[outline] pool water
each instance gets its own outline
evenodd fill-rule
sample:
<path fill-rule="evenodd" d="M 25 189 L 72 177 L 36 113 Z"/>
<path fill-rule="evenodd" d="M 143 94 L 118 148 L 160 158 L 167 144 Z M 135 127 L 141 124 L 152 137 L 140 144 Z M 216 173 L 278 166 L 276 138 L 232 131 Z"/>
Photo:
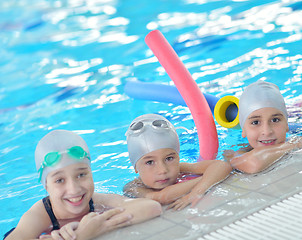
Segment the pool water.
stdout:
<path fill-rule="evenodd" d="M 301 102 L 301 93 L 302 57 L 301 53 L 302 35 L 302 1 L 221 0 L 181 0 L 129 1 L 115 0 L 45 0 L 37 1 L 21 0 L 0 1 L 0 69 L 1 73 L 0 90 L 0 125 L 1 129 L 0 142 L 0 204 L 1 208 L 0 227 L 1 235 L 17 224 L 22 214 L 36 202 L 47 194 L 38 180 L 34 163 L 34 150 L 39 139 L 53 129 L 65 129 L 75 131 L 85 139 L 90 148 L 96 191 L 122 194 L 122 186 L 136 176 L 128 160 L 127 148 L 124 135 L 130 122 L 139 115 L 147 113 L 158 113 L 169 119 L 174 125 L 188 128 L 189 132 L 179 131 L 181 146 L 181 160 L 194 162 L 199 155 L 198 137 L 190 111 L 184 106 L 129 98 L 124 92 L 124 87 L 127 81 L 139 80 L 146 82 L 173 84 L 144 42 L 144 38 L 151 30 L 158 29 L 162 32 L 181 58 L 202 91 L 220 97 L 227 95 L 240 96 L 244 87 L 260 78 L 277 84 L 286 100 L 290 113 L 290 122 L 301 122 L 301 107 L 297 103 Z M 220 148 L 216 157 L 221 160 L 223 150 L 233 148 L 239 143 L 245 143 L 240 131 L 225 129 L 217 125 Z"/>

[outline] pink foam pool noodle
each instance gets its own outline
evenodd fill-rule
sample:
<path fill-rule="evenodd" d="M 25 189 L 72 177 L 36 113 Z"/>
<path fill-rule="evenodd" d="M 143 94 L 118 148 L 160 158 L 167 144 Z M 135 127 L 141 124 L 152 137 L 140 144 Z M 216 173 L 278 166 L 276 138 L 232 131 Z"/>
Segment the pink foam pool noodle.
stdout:
<path fill-rule="evenodd" d="M 198 86 L 187 69 L 179 58 L 174 50 L 159 30 L 152 31 L 146 36 L 145 41 L 166 71 L 175 84 L 177 88 L 190 110 L 197 129 L 199 143 L 200 155 L 202 159 L 206 160 L 215 158 L 217 153 L 219 143 L 217 133 L 216 126 L 210 109 L 205 98 L 198 87 Z"/>

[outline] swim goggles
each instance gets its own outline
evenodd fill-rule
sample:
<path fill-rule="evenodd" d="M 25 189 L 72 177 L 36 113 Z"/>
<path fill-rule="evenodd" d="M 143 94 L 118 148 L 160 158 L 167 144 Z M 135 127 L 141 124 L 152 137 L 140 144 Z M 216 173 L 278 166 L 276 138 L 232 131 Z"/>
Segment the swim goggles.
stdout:
<path fill-rule="evenodd" d="M 41 166 L 38 171 L 39 175 L 39 183 L 41 180 L 42 174 L 45 167 L 50 167 L 54 166 L 59 162 L 61 158 L 63 153 L 67 153 L 68 155 L 74 159 L 79 161 L 85 158 L 88 158 L 90 161 L 90 158 L 88 154 L 82 147 L 78 146 L 74 146 L 64 151 L 58 152 L 49 152 L 49 153 L 45 155 L 44 160 L 41 164 Z"/>
<path fill-rule="evenodd" d="M 159 119 L 152 121 L 140 121 L 132 123 L 126 133 L 126 136 L 130 136 L 128 135 L 139 133 L 144 131 L 145 127 L 149 125 L 150 126 L 154 129 L 157 130 L 164 130 L 173 129 L 173 126 L 167 121 Z"/>

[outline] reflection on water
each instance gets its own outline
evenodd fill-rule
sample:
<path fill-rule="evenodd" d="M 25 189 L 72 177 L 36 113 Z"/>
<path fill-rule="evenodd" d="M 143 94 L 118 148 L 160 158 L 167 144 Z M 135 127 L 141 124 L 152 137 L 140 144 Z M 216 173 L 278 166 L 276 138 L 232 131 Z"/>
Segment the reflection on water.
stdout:
<path fill-rule="evenodd" d="M 162 114 L 176 126 L 188 127 L 189 132 L 180 132 L 181 150 L 181 159 L 194 162 L 198 156 L 197 132 L 188 109 L 182 106 L 131 99 L 123 91 L 125 83 L 130 80 L 137 80 L 173 84 L 144 42 L 144 38 L 151 29 L 161 30 L 183 61 L 203 92 L 210 93 L 219 97 L 228 94 L 240 97 L 243 87 L 260 78 L 275 82 L 280 88 L 290 108 L 290 122 L 300 122 L 302 58 L 300 49 L 302 36 L 301 29 L 302 6 L 301 1 L 210 1 L 202 0 L 168 1 L 157 0 L 153 1 L 82 0 L 72 1 L 65 0 L 47 1 L 12 0 L 0 2 L 0 67 L 1 71 L 0 92 L 0 125 L 1 129 L 0 142 L 0 174 L 1 188 L 0 204 L 4 207 L 0 221 L 1 233 L 17 224 L 22 212 L 47 193 L 38 182 L 33 162 L 33 153 L 38 140 L 50 130 L 59 128 L 73 130 L 81 134 L 88 144 L 92 155 L 92 165 L 97 191 L 121 193 L 122 186 L 136 176 L 128 160 L 124 134 L 130 121 L 139 115 L 152 112 Z M 240 131 L 228 130 L 217 125 L 220 144 L 218 159 L 223 150 L 242 142 Z"/>

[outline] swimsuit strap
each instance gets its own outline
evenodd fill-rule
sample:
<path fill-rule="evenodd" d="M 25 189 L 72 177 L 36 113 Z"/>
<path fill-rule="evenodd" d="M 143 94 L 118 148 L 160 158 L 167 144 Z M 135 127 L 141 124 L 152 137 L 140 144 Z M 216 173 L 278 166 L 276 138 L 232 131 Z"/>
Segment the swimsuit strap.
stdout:
<path fill-rule="evenodd" d="M 6 233 L 5 232 L 4 236 L 3 240 L 15 229 L 15 227 L 13 228 Z"/>
<path fill-rule="evenodd" d="M 60 226 L 53 212 L 50 200 L 49 201 L 49 196 L 48 196 L 44 198 L 42 198 L 45 209 L 47 212 L 53 225 L 53 230 L 59 230 L 60 228 Z"/>
<path fill-rule="evenodd" d="M 89 206 L 90 210 L 88 211 L 93 212 L 94 212 L 94 204 L 92 198 L 91 198 L 89 202 Z"/>

